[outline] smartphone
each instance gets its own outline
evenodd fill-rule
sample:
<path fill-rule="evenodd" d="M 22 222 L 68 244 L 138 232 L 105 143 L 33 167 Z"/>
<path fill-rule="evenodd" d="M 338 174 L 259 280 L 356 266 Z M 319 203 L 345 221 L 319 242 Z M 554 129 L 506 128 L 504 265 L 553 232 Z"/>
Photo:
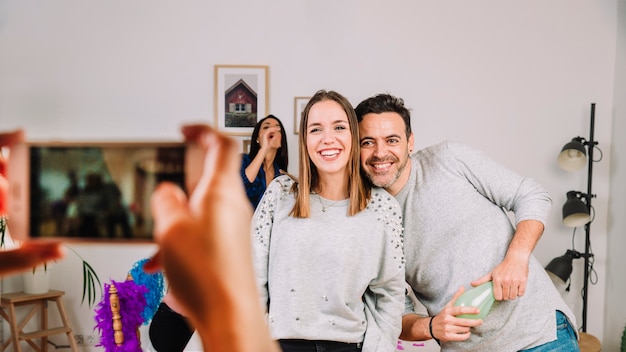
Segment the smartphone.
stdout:
<path fill-rule="evenodd" d="M 158 184 L 165 181 L 177 184 L 184 190 L 190 191 L 199 180 L 204 162 L 204 153 L 198 145 L 178 142 L 26 142 L 11 146 L 8 165 L 9 195 L 7 225 L 12 238 L 19 240 L 29 239 L 33 240 L 60 239 L 72 241 L 118 241 L 148 242 L 153 240 L 154 220 L 151 215 L 150 200 L 153 191 Z"/>

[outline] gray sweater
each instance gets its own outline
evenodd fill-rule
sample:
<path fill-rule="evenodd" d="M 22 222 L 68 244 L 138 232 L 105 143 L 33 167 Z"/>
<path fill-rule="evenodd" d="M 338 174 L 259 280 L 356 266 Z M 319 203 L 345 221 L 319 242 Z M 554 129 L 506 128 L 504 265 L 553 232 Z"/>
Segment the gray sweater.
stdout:
<path fill-rule="evenodd" d="M 411 157 L 411 173 L 409 181 L 396 197 L 403 208 L 405 232 L 406 279 L 416 296 L 432 316 L 440 312 L 460 286 L 471 288 L 469 283 L 488 273 L 503 260 L 515 230 L 505 211 L 513 211 L 516 224 L 523 220 L 537 220 L 545 223 L 552 202 L 545 190 L 533 180 L 522 177 L 498 164 L 481 153 L 459 144 L 445 142 L 417 152 Z M 531 255 L 526 293 L 516 300 L 496 302 L 481 326 L 472 329 L 470 338 L 463 342 L 442 343 L 442 351 L 516 351 L 536 346 L 556 339 L 555 310 L 563 311 L 575 328 L 575 317 L 560 296 L 546 272 L 535 257 Z"/>
<path fill-rule="evenodd" d="M 274 339 L 326 340 L 350 343 L 363 343 L 363 351 L 394 351 L 400 333 L 405 291 L 401 212 L 396 200 L 382 189 L 374 189 L 368 207 L 354 216 L 347 216 L 348 200 L 334 201 L 324 199 L 315 194 L 310 195 L 311 214 L 309 218 L 295 218 L 289 215 L 296 199 L 290 189 L 294 181 L 287 176 L 280 176 L 269 185 L 254 215 L 252 225 L 254 265 L 262 303 L 268 310 L 268 323 Z"/>

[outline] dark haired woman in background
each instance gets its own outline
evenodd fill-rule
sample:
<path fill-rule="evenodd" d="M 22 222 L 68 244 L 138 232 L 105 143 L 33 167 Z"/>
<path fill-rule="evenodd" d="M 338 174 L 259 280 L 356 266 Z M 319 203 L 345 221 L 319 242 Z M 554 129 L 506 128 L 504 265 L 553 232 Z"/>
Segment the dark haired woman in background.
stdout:
<path fill-rule="evenodd" d="M 251 140 L 250 150 L 248 154 L 243 154 L 242 158 L 241 175 L 247 195 L 254 209 L 262 197 L 268 184 L 276 177 L 287 172 L 288 162 L 288 154 L 287 139 L 285 131 L 281 121 L 275 115 L 268 115 L 257 123 L 252 133 Z"/>

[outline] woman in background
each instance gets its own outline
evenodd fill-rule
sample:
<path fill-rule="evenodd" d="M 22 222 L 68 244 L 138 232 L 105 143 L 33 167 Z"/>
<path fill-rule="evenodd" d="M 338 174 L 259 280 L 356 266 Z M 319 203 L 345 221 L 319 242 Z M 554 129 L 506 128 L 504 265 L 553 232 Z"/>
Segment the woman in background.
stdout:
<path fill-rule="evenodd" d="M 246 193 L 253 207 L 256 208 L 268 185 L 275 177 L 287 172 L 288 164 L 288 154 L 287 139 L 285 131 L 281 121 L 275 115 L 268 115 L 257 123 L 252 133 L 250 151 L 242 155 L 241 175 Z"/>

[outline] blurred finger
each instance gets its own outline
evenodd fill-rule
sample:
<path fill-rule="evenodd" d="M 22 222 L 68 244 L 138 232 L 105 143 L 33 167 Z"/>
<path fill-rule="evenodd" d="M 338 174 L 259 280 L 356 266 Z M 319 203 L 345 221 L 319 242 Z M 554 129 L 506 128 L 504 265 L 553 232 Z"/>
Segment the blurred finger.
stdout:
<path fill-rule="evenodd" d="M 230 193 L 240 188 L 244 190 L 239 177 L 240 160 L 238 148 L 233 139 L 217 133 L 212 129 L 208 129 L 207 133 L 203 137 L 202 145 L 207 146 L 207 152 L 205 158 L 204 169 L 201 178 L 190 199 L 190 204 L 206 204 L 211 201 L 211 197 L 220 194 L 225 195 L 224 199 L 231 199 Z M 202 209 L 192 205 L 192 210 L 200 210 Z M 218 171 L 222 177 L 214 177 Z M 214 192 L 209 192 L 212 188 Z"/>
<path fill-rule="evenodd" d="M 0 176 L 6 177 L 7 173 L 6 169 L 7 165 L 7 159 L 4 157 L 2 152 L 1 151 L 1 146 L 0 148 Z"/>
<path fill-rule="evenodd" d="M 4 275 L 18 272 L 28 270 L 36 266 L 52 261 L 60 259 L 64 256 L 60 243 L 56 242 L 27 242 L 19 248 L 2 252 L 0 252 L 0 275 Z"/>
<path fill-rule="evenodd" d="M 143 268 L 145 272 L 150 273 L 159 272 L 162 268 L 162 253 L 163 252 L 159 251 L 154 255 L 145 263 Z"/>
<path fill-rule="evenodd" d="M 0 216 L 6 214 L 8 210 L 7 206 L 8 198 L 9 181 L 2 175 L 0 175 Z"/>
<path fill-rule="evenodd" d="M 24 132 L 21 130 L 17 130 L 9 132 L 4 132 L 0 133 L 0 147 L 3 146 L 9 146 L 9 147 L 24 140 L 25 136 Z"/>
<path fill-rule="evenodd" d="M 202 136 L 210 130 L 209 126 L 202 124 L 190 124 L 182 127 L 181 130 L 186 142 L 200 142 Z"/>
<path fill-rule="evenodd" d="M 152 195 L 151 200 L 151 209 L 153 217 L 155 220 L 154 232 L 156 242 L 160 241 L 162 235 L 167 233 L 167 229 L 178 219 L 186 215 L 187 203 L 186 196 L 182 190 L 174 184 L 165 182 L 159 185 Z"/>

